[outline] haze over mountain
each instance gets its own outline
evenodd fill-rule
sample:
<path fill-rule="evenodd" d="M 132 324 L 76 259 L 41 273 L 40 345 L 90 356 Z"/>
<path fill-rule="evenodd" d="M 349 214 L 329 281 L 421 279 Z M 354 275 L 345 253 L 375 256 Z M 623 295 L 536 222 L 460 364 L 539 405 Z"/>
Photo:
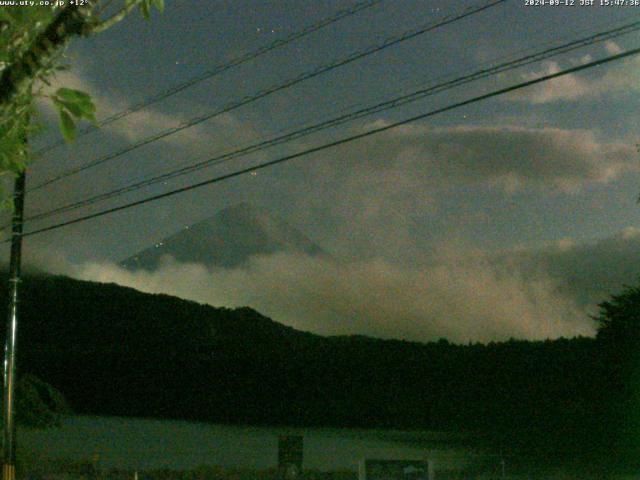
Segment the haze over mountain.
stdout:
<path fill-rule="evenodd" d="M 155 270 L 160 264 L 161 259 L 166 256 L 172 256 L 177 262 L 202 264 L 209 267 L 235 268 L 246 263 L 252 256 L 273 254 L 281 252 L 300 253 L 311 256 L 327 256 L 323 249 L 298 230 L 276 215 L 264 208 L 255 207 L 246 203 L 241 203 L 223 209 L 213 216 L 195 224 L 187 226 L 173 235 L 158 241 L 152 246 L 124 260 L 120 265 L 131 270 Z"/>

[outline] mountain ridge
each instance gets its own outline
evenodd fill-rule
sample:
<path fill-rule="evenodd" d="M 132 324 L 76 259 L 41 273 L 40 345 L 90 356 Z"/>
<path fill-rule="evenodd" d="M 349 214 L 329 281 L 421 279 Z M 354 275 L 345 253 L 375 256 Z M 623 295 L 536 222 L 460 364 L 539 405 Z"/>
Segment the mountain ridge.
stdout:
<path fill-rule="evenodd" d="M 299 253 L 310 256 L 329 256 L 326 252 L 305 235 L 278 216 L 263 208 L 255 207 L 247 203 L 239 203 L 221 210 L 211 217 L 188 226 L 158 241 L 154 245 L 139 252 L 122 261 L 120 265 L 130 270 L 157 270 L 163 256 L 171 256 L 178 262 L 203 264 L 209 267 L 235 268 L 244 264 L 254 255 L 267 255 L 279 252 Z"/>
<path fill-rule="evenodd" d="M 149 294 L 121 286 L 76 280 L 60 276 L 26 275 L 22 285 L 18 334 L 19 372 L 34 374 L 61 391 L 74 412 L 81 414 L 181 419 L 228 424 L 315 427 L 341 427 L 474 432 L 509 437 L 509 443 L 527 449 L 533 441 L 541 448 L 553 450 L 566 443 L 567 435 L 589 441 L 604 422 L 597 401 L 603 394 L 593 386 L 605 381 L 601 377 L 596 339 L 578 338 L 539 342 L 519 341 L 484 344 L 454 345 L 443 339 L 429 343 L 378 339 L 361 335 L 325 337 L 285 326 L 248 307 L 218 308 L 161 294 Z M 7 302 L 6 284 L 0 291 L 0 302 Z"/>

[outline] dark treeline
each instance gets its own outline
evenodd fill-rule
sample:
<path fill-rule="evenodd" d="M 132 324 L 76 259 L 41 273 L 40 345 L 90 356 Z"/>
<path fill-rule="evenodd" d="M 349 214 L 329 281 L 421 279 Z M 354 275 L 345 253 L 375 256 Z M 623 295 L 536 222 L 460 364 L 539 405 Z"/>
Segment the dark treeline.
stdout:
<path fill-rule="evenodd" d="M 639 364 L 640 293 L 633 289 L 603 305 L 599 338 L 581 338 L 546 341 L 512 341 L 487 344 L 455 345 L 443 340 L 427 344 L 362 337 L 322 337 L 280 325 L 249 308 L 230 309 L 214 308 L 164 295 L 151 295 L 110 284 L 100 284 L 59 277 L 39 275 L 25 278 L 19 332 L 19 371 L 34 374 L 60 390 L 75 413 L 184 419 L 239 424 L 354 427 L 435 430 L 475 433 L 481 444 L 517 455 L 524 453 L 550 459 L 592 458 L 600 462 L 625 463 L 638 456 L 640 416 L 640 376 L 634 366 Z M 0 302 L 7 301 L 4 290 Z"/>

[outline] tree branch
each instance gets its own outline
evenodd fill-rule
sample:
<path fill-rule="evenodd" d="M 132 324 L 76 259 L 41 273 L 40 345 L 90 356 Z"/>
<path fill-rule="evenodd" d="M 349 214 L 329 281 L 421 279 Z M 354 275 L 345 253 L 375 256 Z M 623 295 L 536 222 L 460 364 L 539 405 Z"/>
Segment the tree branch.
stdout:
<path fill-rule="evenodd" d="M 91 29 L 91 33 L 99 33 L 103 31 L 108 29 L 117 23 L 123 20 L 136 6 L 140 4 L 141 0 L 130 0 L 125 2 L 125 6 L 123 7 L 116 13 L 108 19 L 102 22 L 93 25 Z"/>
<path fill-rule="evenodd" d="M 92 7 L 86 6 L 76 6 L 68 5 L 62 9 L 58 15 L 36 39 L 31 47 L 21 58 L 14 62 L 5 69 L 0 77 L 0 107 L 6 106 L 15 99 L 16 95 L 25 91 L 34 79 L 39 69 L 46 65 L 56 51 L 65 46 L 73 36 L 81 36 L 91 33 Z"/>

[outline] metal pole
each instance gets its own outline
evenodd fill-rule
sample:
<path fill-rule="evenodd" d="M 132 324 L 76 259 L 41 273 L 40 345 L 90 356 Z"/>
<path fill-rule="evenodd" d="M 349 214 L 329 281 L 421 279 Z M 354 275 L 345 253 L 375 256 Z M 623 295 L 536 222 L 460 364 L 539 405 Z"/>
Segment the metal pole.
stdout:
<path fill-rule="evenodd" d="M 3 427 L 3 465 L 2 480 L 15 480 L 16 438 L 15 415 L 15 382 L 16 360 L 16 348 L 18 313 L 18 294 L 20 279 L 23 216 L 26 174 L 22 171 L 16 179 L 14 186 L 14 210 L 12 220 L 11 254 L 9 272 L 9 307 L 8 311 L 4 363 Z"/>

